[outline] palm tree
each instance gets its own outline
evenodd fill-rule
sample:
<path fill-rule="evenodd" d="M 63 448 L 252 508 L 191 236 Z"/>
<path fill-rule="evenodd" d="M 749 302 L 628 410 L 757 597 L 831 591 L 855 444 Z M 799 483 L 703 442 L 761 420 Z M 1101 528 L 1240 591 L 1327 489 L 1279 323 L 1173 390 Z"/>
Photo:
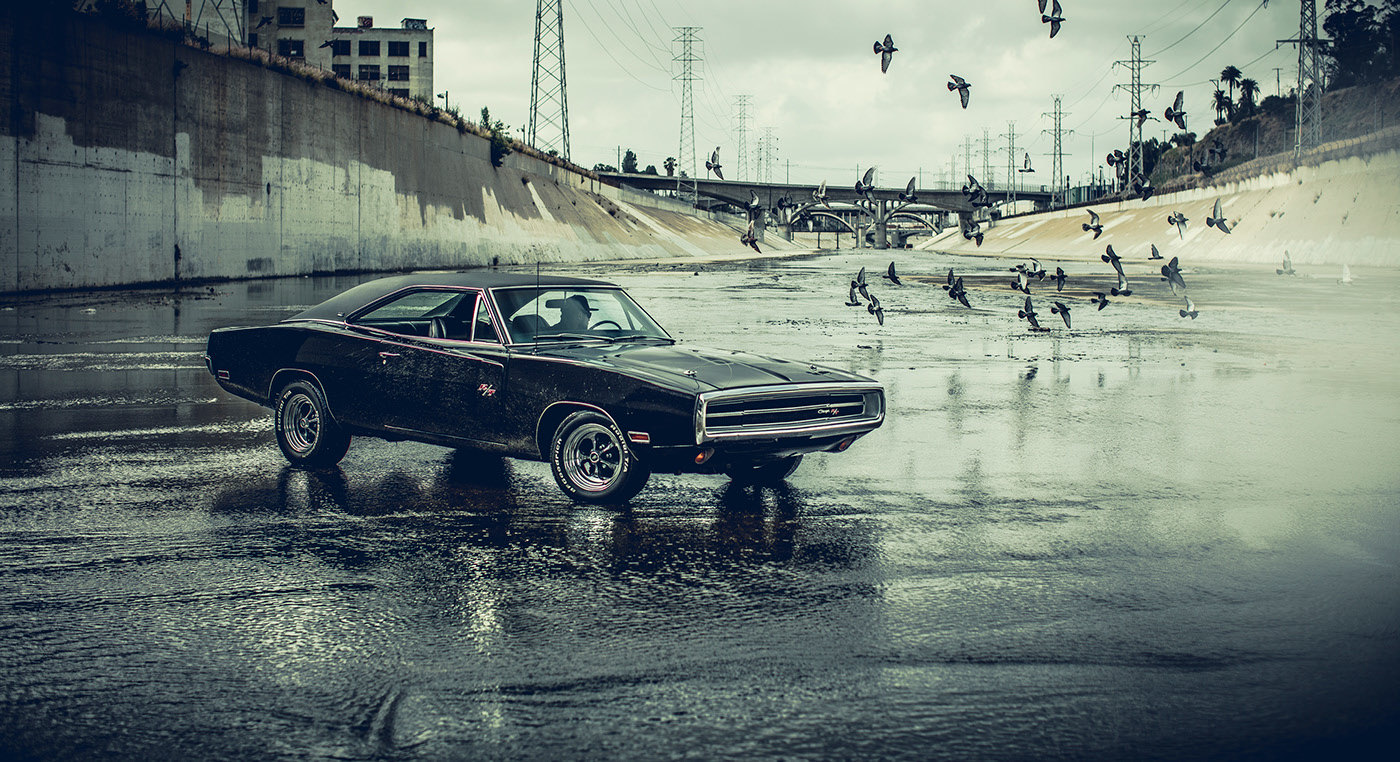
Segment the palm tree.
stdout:
<path fill-rule="evenodd" d="M 1221 81 L 1227 83 L 1230 88 L 1230 97 L 1233 102 L 1233 93 L 1235 86 L 1239 83 L 1242 73 L 1237 67 L 1230 65 L 1221 71 L 1220 77 Z"/>
<path fill-rule="evenodd" d="M 1217 89 L 1214 93 L 1214 101 L 1213 105 L 1217 115 L 1216 124 L 1223 124 L 1229 117 L 1233 116 L 1233 101 L 1227 96 L 1225 92 Z"/>
<path fill-rule="evenodd" d="M 1255 111 L 1255 98 L 1258 94 L 1259 90 L 1259 85 L 1254 79 L 1246 78 L 1239 81 L 1239 88 L 1241 92 L 1240 99 L 1240 104 L 1241 111 L 1247 115 L 1252 115 Z"/>

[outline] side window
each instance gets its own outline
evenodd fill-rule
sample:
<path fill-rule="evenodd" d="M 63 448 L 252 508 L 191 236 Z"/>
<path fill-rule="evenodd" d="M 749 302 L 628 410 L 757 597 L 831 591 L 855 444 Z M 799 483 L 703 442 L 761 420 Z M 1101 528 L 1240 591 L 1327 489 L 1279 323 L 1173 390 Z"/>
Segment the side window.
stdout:
<path fill-rule="evenodd" d="M 474 294 L 458 291 L 417 291 L 411 292 L 378 307 L 355 320 L 355 324 L 405 335 L 430 336 L 434 319 L 448 319 L 454 309 L 465 299 L 475 299 Z"/>
<path fill-rule="evenodd" d="M 485 342 L 500 342 L 500 338 L 492 320 L 485 297 L 477 300 L 477 309 L 474 328 L 474 340 Z"/>

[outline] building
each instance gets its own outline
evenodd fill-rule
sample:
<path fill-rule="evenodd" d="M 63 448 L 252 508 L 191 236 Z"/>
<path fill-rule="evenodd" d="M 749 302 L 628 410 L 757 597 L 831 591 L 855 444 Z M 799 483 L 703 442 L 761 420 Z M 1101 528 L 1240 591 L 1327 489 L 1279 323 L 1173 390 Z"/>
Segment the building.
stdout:
<path fill-rule="evenodd" d="M 247 0 L 247 45 L 289 58 L 304 60 L 311 65 L 332 71 L 338 76 L 385 89 L 394 94 L 433 102 L 433 31 L 424 19 L 403 18 L 400 27 L 375 27 L 371 16 L 360 16 L 354 26 L 336 26 L 339 20 L 330 0 Z"/>

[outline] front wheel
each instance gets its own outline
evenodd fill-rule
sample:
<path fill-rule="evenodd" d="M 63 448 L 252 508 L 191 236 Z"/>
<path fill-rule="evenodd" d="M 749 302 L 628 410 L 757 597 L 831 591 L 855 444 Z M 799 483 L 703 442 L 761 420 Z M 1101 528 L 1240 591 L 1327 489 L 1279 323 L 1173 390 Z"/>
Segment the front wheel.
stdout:
<path fill-rule="evenodd" d="M 724 469 L 726 474 L 736 483 L 748 485 L 775 485 L 781 483 L 796 470 L 802 460 L 803 455 L 796 455 L 791 457 L 756 464 L 742 463 L 730 465 Z"/>
<path fill-rule="evenodd" d="M 286 384 L 277 394 L 274 409 L 274 427 L 278 444 L 287 460 L 294 465 L 312 468 L 327 467 L 339 462 L 347 452 L 351 437 L 331 419 L 328 408 L 319 389 L 311 383 L 298 380 Z"/>
<path fill-rule="evenodd" d="M 635 458 L 627 446 L 622 433 L 609 418 L 593 411 L 579 411 L 568 416 L 557 429 L 552 440 L 550 460 L 553 474 L 560 488 L 574 500 L 589 503 L 622 503 L 634 496 L 644 487 L 650 475 L 650 470 Z"/>

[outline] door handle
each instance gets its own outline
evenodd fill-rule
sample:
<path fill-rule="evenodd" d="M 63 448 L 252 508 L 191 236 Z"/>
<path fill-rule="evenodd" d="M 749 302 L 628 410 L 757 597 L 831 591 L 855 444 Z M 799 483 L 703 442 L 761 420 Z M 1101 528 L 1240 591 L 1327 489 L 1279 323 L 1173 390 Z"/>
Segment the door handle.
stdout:
<path fill-rule="evenodd" d="M 392 358 L 396 358 L 400 357 L 400 354 L 386 351 L 381 351 L 377 353 L 381 359 L 381 364 L 387 364 L 388 360 Z"/>

